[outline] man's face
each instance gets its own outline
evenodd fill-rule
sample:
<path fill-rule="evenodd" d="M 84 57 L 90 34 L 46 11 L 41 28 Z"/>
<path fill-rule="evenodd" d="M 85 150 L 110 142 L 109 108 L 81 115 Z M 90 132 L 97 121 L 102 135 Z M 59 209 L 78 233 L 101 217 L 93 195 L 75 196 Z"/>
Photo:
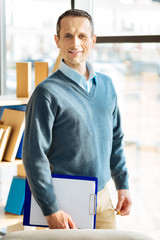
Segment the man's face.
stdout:
<path fill-rule="evenodd" d="M 64 17 L 61 21 L 61 25 L 60 36 L 55 36 L 55 40 L 58 48 L 60 48 L 61 55 L 64 59 L 65 63 L 69 66 L 73 68 L 76 68 L 76 66 L 86 63 L 86 61 L 90 53 L 90 50 L 93 48 L 96 41 L 96 35 L 92 36 L 91 33 L 91 25 L 89 20 L 85 17 L 78 17 L 66 16 L 68 17 Z"/>

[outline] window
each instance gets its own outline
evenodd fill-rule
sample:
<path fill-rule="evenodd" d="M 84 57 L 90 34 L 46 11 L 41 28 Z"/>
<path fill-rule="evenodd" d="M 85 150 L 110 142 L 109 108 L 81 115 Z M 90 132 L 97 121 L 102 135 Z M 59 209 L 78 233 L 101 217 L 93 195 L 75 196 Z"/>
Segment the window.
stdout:
<path fill-rule="evenodd" d="M 6 26 L 6 74 L 2 80 L 4 84 L 4 93 L 7 94 L 15 93 L 16 89 L 16 62 L 39 61 L 48 61 L 50 69 L 52 69 L 56 58 L 58 54 L 57 48 L 54 42 L 54 35 L 56 32 L 56 24 L 58 16 L 66 10 L 71 8 L 71 0 L 60 0 L 62 1 L 54 0 L 5 0 L 6 20 L 5 18 Z M 34 80 L 34 74 L 33 77 Z"/>
<path fill-rule="evenodd" d="M 123 127 L 125 134 L 125 139 L 127 144 L 134 143 L 147 147 L 151 149 L 160 147 L 160 142 L 159 138 L 160 134 L 160 110 L 160 53 L 159 55 L 160 47 L 160 43 L 117 43 L 111 44 L 97 44 L 93 53 L 93 61 L 95 70 L 109 75 L 112 79 L 119 97 L 119 103 L 121 111 Z"/>
<path fill-rule="evenodd" d="M 159 239 L 160 233 L 158 224 L 156 223 L 160 221 L 159 216 L 154 209 L 158 208 L 160 199 L 160 194 L 156 193 L 160 185 L 159 176 L 160 166 L 159 162 L 160 156 L 160 99 L 160 9 L 160 0 L 101 0 L 103 1 L 93 0 L 93 15 L 95 26 L 95 31 L 98 36 L 96 45 L 93 51 L 93 64 L 96 70 L 109 75 L 112 79 L 118 94 L 118 101 L 120 108 L 125 139 L 126 149 L 126 157 L 130 178 L 130 190 L 133 202 L 132 210 L 130 216 L 123 218 L 117 218 L 117 222 L 118 228 L 133 230 L 150 235 L 155 239 Z M 117 204 L 116 193 L 112 188 L 110 188 L 114 206 Z"/>
<path fill-rule="evenodd" d="M 95 26 L 96 34 L 99 36 L 131 35 L 158 35 L 160 32 L 160 3 L 155 1 L 149 0 L 104 0 L 98 1 L 100 0 L 93 0 L 93 16 L 95 20 Z"/>

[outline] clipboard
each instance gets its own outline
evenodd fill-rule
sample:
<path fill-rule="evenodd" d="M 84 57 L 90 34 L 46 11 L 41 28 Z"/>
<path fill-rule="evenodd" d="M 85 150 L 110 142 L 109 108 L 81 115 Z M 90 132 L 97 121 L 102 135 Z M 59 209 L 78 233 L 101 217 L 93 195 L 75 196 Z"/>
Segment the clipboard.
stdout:
<path fill-rule="evenodd" d="M 97 196 L 97 189 L 98 179 L 95 177 L 73 176 L 69 175 L 61 175 L 53 174 L 52 179 L 55 195 L 60 208 L 61 209 L 71 215 L 71 216 L 77 227 L 81 229 L 95 229 L 96 221 Z M 29 226 L 48 227 L 47 223 L 46 218 L 43 214 L 39 206 L 35 200 L 30 190 L 27 179 L 26 178 L 25 197 L 24 212 L 23 225 Z"/>

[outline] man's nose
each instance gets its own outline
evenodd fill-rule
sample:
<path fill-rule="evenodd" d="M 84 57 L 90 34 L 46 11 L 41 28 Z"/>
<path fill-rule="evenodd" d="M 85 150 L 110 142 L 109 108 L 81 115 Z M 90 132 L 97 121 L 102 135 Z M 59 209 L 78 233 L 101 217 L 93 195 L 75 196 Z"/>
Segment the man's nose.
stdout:
<path fill-rule="evenodd" d="M 72 47 L 76 47 L 76 48 L 80 46 L 80 38 L 79 40 L 78 36 L 74 36 L 72 40 Z"/>

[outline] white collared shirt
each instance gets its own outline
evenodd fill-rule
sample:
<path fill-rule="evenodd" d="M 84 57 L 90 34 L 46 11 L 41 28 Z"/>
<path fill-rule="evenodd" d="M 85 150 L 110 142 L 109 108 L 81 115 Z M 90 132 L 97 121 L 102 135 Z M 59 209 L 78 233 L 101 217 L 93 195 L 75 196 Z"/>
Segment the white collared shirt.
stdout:
<path fill-rule="evenodd" d="M 88 62 L 87 61 L 86 66 L 89 72 L 89 78 L 87 81 L 86 77 L 80 74 L 76 71 L 64 63 L 62 59 L 60 66 L 60 68 L 59 68 L 62 73 L 75 82 L 79 85 L 85 90 L 88 92 L 90 92 L 94 79 L 96 82 L 96 76 L 94 71 L 90 63 Z"/>

